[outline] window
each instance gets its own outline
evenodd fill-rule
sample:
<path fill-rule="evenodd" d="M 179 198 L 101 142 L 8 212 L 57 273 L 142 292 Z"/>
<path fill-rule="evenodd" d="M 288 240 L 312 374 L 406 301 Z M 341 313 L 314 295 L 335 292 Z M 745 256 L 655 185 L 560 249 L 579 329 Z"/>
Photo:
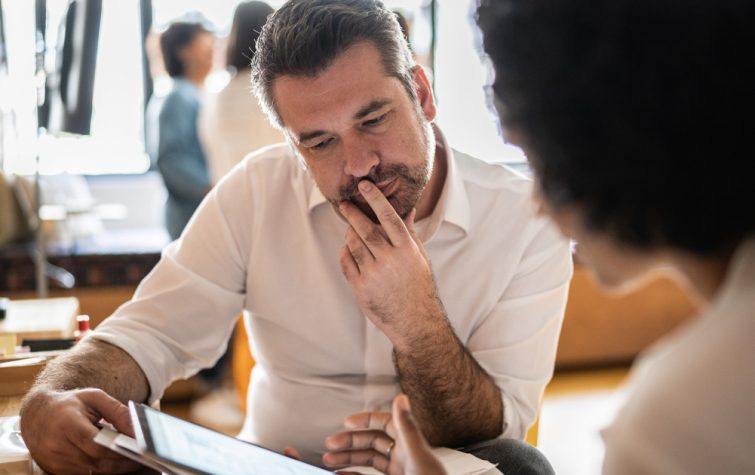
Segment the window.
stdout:
<path fill-rule="evenodd" d="M 473 18 L 476 2 L 472 0 L 438 0 L 437 43 L 435 61 L 435 89 L 439 105 L 437 120 L 452 147 L 488 162 L 522 163 L 526 160 L 520 149 L 512 145 L 504 144 L 499 132 L 497 116 L 488 104 L 483 87 L 491 82 L 492 74 L 488 66 L 481 58 L 481 39 Z"/>
<path fill-rule="evenodd" d="M 41 158 L 40 171 L 46 174 L 62 173 L 95 174 L 142 173 L 149 168 L 143 137 L 144 103 L 142 72 L 139 0 L 103 1 L 95 78 L 91 136 L 73 136 L 50 133 L 36 141 L 34 25 L 34 2 L 3 2 L 8 54 L 8 74 L 0 78 L 0 112 L 2 116 L 2 168 L 10 172 L 30 174 L 35 171 L 37 150 Z M 513 162 L 524 160 L 519 149 L 501 144 L 495 117 L 486 104 L 483 87 L 488 81 L 488 73 L 476 48 L 480 42 L 472 18 L 475 1 L 438 0 L 437 33 L 434 79 L 439 108 L 438 122 L 454 147 L 485 160 Z M 223 37 L 228 32 L 236 0 L 153 0 L 154 27 L 159 30 L 171 21 L 192 12 L 201 13 Z M 427 64 L 430 56 L 431 29 L 429 0 L 387 0 L 385 5 L 403 13 L 410 25 L 410 40 L 419 61 Z M 55 70 L 58 29 L 65 14 L 68 0 L 48 0 L 47 55 L 46 70 Z M 219 87 L 227 78 L 221 66 L 223 54 L 217 54 L 218 70 L 208 81 L 208 88 Z M 158 79 L 155 85 L 156 93 L 165 88 L 166 81 Z M 279 7 L 283 0 L 271 0 L 272 7 Z"/>
<path fill-rule="evenodd" d="M 40 172 L 47 174 L 66 172 L 81 174 L 138 173 L 147 169 L 148 161 L 145 157 L 142 134 L 143 99 L 138 0 L 120 0 L 116 2 L 103 2 L 93 96 L 91 136 L 76 136 L 51 132 L 36 140 L 36 96 L 35 63 L 34 2 L 4 2 L 8 48 L 8 83 L 14 94 L 4 102 L 5 171 L 29 174 L 36 170 L 36 153 L 40 155 Z M 47 0 L 48 14 L 46 33 L 46 71 L 53 72 L 59 59 L 58 43 L 59 29 L 67 9 L 68 0 Z M 51 75 L 48 83 L 55 83 Z"/>

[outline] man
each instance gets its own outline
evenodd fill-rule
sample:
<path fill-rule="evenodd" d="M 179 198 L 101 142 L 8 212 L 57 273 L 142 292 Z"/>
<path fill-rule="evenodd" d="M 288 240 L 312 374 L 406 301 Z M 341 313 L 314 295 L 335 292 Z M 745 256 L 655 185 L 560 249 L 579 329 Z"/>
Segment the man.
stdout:
<path fill-rule="evenodd" d="M 240 436 L 279 451 L 290 445 L 308 462 L 330 465 L 334 460 L 323 460 L 326 436 L 340 430 L 344 417 L 357 412 L 386 410 L 400 389 L 411 398 L 424 433 L 437 445 L 462 446 L 501 437 L 521 439 L 534 419 L 545 383 L 550 379 L 571 271 L 569 245 L 544 221 L 534 216 L 529 182 L 501 167 L 485 164 L 450 149 L 434 126 L 435 104 L 426 75 L 413 61 L 393 14 L 376 0 L 296 0 L 286 3 L 267 23 L 258 42 L 253 74 L 256 94 L 275 123 L 283 130 L 291 146 L 264 149 L 238 167 L 208 196 L 180 239 L 164 251 L 163 258 L 130 301 L 99 327 L 92 338 L 48 369 L 26 399 L 22 411 L 22 431 L 34 456 L 44 465 L 63 472 L 70 465 L 100 471 L 121 469 L 120 461 L 97 461 L 102 452 L 90 442 L 95 430 L 90 422 L 102 416 L 128 431 L 119 400 L 157 401 L 170 380 L 190 375 L 219 357 L 240 309 L 245 309 L 256 364 L 250 383 L 247 420 Z M 389 457 L 393 441 L 380 435 L 368 449 Z M 69 435 L 55 440 L 43 436 L 43 424 Z"/>
<path fill-rule="evenodd" d="M 753 442 L 755 438 L 755 317 L 755 215 L 747 204 L 755 202 L 755 181 L 752 173 L 755 58 L 746 46 L 755 44 L 755 3 L 736 0 L 686 2 L 682 8 L 671 2 L 652 0 L 484 0 L 477 11 L 485 48 L 497 72 L 493 88 L 502 124 L 510 138 L 523 146 L 532 164 L 543 209 L 565 234 L 578 241 L 578 253 L 605 287 L 629 288 L 656 272 L 670 273 L 700 304 L 701 314 L 648 349 L 635 364 L 627 402 L 603 434 L 605 453 L 603 471 L 606 475 L 755 473 Z M 378 467 L 391 474 L 435 475 L 442 474 L 409 410 L 408 398 L 399 395 L 394 402 L 394 419 L 375 416 L 369 425 L 382 428 L 397 441 L 390 463 Z M 350 445 L 342 437 L 331 446 L 342 450 Z M 366 426 L 364 418 L 356 418 L 351 426 Z"/>

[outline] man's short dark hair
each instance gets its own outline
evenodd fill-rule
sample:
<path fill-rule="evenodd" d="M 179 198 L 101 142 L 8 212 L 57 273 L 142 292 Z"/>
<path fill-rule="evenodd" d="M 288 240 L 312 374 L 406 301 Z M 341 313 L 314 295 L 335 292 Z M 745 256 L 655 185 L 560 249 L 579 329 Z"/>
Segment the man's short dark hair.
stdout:
<path fill-rule="evenodd" d="M 277 126 L 282 127 L 282 121 L 276 109 L 271 90 L 273 81 L 281 75 L 315 77 L 329 67 L 337 56 L 356 43 L 366 40 L 371 41 L 379 51 L 386 74 L 398 78 L 411 98 L 416 101 L 416 94 L 413 76 L 414 61 L 394 14 L 378 0 L 289 0 L 269 18 L 260 35 L 252 65 L 252 79 L 255 93 L 262 107 Z"/>
<path fill-rule="evenodd" d="M 160 46 L 165 68 L 170 77 L 181 77 L 185 75 L 185 68 L 180 56 L 181 51 L 193 41 L 198 34 L 203 33 L 210 33 L 201 23 L 195 22 L 178 21 L 171 24 L 160 36 Z"/>
<path fill-rule="evenodd" d="M 755 53 L 755 2 L 736 0 L 692 0 L 680 3 L 663 0 L 482 0 L 476 19 L 484 34 L 484 47 L 496 70 L 494 90 L 502 125 L 522 138 L 546 199 L 554 207 L 576 205 L 583 211 L 588 229 L 608 235 L 636 248 L 671 247 L 703 255 L 725 250 L 755 231 L 755 185 L 751 164 L 755 148 Z"/>

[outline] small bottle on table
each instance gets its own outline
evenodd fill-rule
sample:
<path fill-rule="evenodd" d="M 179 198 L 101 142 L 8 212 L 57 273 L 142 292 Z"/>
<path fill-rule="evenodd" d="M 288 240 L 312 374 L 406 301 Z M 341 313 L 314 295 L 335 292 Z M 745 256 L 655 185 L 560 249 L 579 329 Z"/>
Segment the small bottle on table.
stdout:
<path fill-rule="evenodd" d="M 76 343 L 80 342 L 92 332 L 90 325 L 90 319 L 89 315 L 78 315 L 76 318 L 77 324 L 77 328 L 74 332 L 74 339 Z"/>

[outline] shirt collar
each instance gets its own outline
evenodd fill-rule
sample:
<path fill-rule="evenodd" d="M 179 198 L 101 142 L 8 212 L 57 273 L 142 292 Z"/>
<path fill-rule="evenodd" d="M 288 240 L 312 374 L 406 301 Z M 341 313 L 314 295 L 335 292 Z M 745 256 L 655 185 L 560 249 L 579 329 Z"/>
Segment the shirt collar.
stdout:
<path fill-rule="evenodd" d="M 438 127 L 433 124 L 433 130 L 436 136 L 437 148 L 444 153 L 447 165 L 447 175 L 438 201 L 432 214 L 418 223 L 423 227 L 425 232 L 419 233 L 425 242 L 439 227 L 441 222 L 447 222 L 457 226 L 467 233 L 469 229 L 470 217 L 470 207 L 463 179 L 458 169 L 454 154 L 458 153 L 449 147 L 444 136 Z M 329 203 L 312 179 L 312 186 L 309 197 L 308 208 L 310 212 L 317 206 Z"/>

